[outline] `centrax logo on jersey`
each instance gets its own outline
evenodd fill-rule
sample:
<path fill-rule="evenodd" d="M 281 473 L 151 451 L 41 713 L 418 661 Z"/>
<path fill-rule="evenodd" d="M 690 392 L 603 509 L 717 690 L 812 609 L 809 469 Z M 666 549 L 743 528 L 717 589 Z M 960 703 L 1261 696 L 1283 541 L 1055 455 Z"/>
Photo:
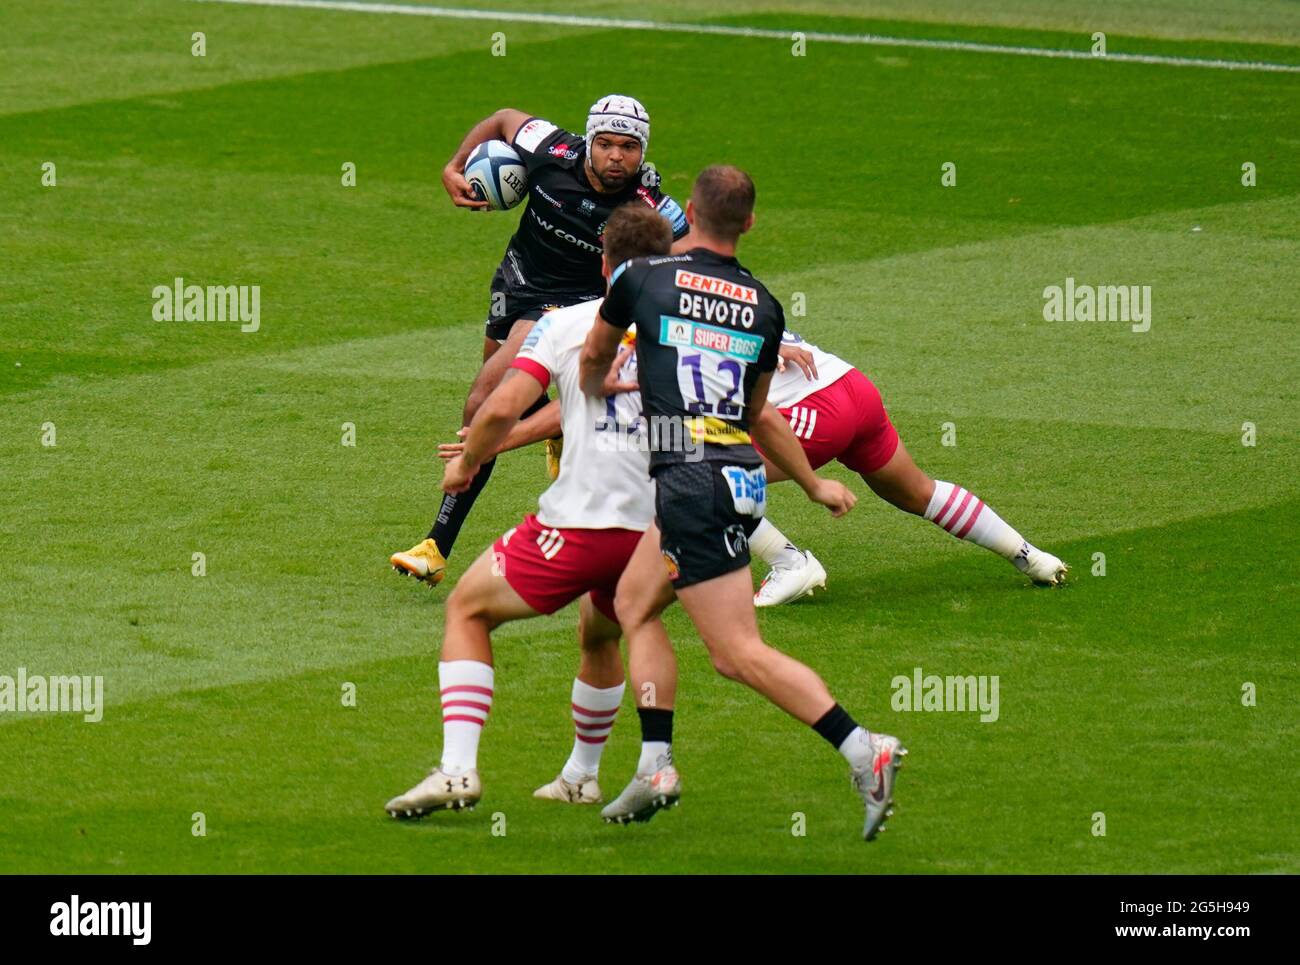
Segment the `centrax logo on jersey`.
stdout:
<path fill-rule="evenodd" d="M 677 287 L 740 301 L 750 305 L 758 305 L 756 289 L 716 277 L 678 269 L 675 274 L 675 283 Z"/>

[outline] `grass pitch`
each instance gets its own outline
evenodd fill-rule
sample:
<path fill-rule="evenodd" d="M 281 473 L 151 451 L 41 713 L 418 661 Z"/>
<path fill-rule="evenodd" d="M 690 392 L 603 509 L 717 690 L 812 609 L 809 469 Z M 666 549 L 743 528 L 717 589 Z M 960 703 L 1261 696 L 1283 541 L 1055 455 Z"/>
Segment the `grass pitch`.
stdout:
<path fill-rule="evenodd" d="M 1287 818 L 1300 791 L 1298 617 L 1300 161 L 1300 75 L 816 43 L 794 58 L 788 41 L 146 0 L 113 10 L 77 0 L 10 0 L 0 12 L 0 480 L 0 673 L 103 675 L 108 703 L 100 724 L 57 714 L 0 715 L 0 872 L 1300 872 L 1300 833 Z M 650 155 L 679 199 L 703 164 L 728 160 L 750 169 L 759 187 L 758 223 L 740 256 L 787 305 L 802 291 L 808 310 L 791 327 L 861 366 L 878 384 L 907 445 L 930 474 L 972 488 L 1031 540 L 1074 565 L 1066 589 L 1034 590 L 1003 562 L 864 495 L 854 515 L 836 522 L 783 486 L 769 500 L 772 519 L 827 564 L 829 593 L 760 617 L 766 638 L 815 666 L 866 725 L 899 734 L 912 749 L 888 835 L 869 847 L 838 755 L 756 696 L 716 676 L 680 611 L 668 618 L 683 666 L 675 748 L 687 787 L 682 806 L 642 827 L 605 828 L 595 812 L 532 801 L 567 755 L 576 611 L 503 629 L 497 641 L 498 693 L 480 757 L 486 795 L 477 812 L 397 825 L 380 808 L 437 757 L 436 659 L 445 594 L 397 578 L 384 561 L 424 533 L 438 505 L 436 443 L 451 438 L 479 355 L 488 280 L 517 218 L 453 210 L 436 174 L 468 126 L 497 107 L 514 105 L 574 128 L 607 88 L 642 97 L 655 119 Z M 780 28 L 1087 50 L 1092 30 L 1107 30 L 1109 50 L 1300 64 L 1300 24 L 1287 3 L 1098 4 L 1094 25 L 1068 2 L 879 4 L 878 21 L 849 17 L 853 4 L 789 2 L 712 12 L 704 3 L 674 2 L 655 16 Z M 452 558 L 457 570 L 528 510 L 546 483 L 540 451 L 503 457 Z M 261 286 L 261 326 L 153 321 L 151 290 L 180 276 L 192 284 Z M 891 678 L 923 672 L 998 676 L 1001 716 L 891 711 Z M 1044 321 L 1042 290 L 1066 282 L 1152 286 L 1153 325 Z M 629 697 L 601 768 L 607 796 L 618 791 L 636 760 L 637 728 Z M 574 2 L 550 10 L 644 17 L 643 4 Z M 507 34 L 507 56 L 489 55 L 495 30 Z M 192 32 L 206 33 L 206 57 L 191 56 Z M 943 163 L 956 164 L 957 186 L 940 186 Z"/>

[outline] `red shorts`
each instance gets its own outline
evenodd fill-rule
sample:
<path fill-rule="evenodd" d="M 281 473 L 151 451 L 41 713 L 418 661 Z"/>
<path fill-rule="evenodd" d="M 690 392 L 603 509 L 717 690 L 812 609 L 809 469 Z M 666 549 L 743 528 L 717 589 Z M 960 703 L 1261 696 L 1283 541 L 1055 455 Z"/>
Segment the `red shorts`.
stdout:
<path fill-rule="evenodd" d="M 787 419 L 815 470 L 833 459 L 861 474 L 872 473 L 884 466 L 898 449 L 899 437 L 888 416 L 877 388 L 860 370 L 852 369 L 832 384 L 779 411 Z"/>
<path fill-rule="evenodd" d="M 562 529 L 546 527 L 529 513 L 520 525 L 502 535 L 493 545 L 494 564 L 511 588 L 532 608 L 543 614 L 553 613 L 589 591 L 594 605 L 609 619 L 617 622 L 613 604 L 616 585 L 643 533 L 626 529 Z"/>

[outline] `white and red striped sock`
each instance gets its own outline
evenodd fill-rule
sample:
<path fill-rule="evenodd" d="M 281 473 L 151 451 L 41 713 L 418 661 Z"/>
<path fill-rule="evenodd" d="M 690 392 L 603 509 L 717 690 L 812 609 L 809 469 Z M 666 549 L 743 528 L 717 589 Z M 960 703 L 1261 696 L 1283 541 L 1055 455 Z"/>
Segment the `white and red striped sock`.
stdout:
<path fill-rule="evenodd" d="M 603 749 L 614 724 L 625 690 L 623 683 L 611 688 L 595 688 L 575 678 L 572 690 L 571 708 L 575 729 L 575 738 L 572 752 L 562 771 L 562 777 L 573 784 L 586 775 L 597 776 Z"/>
<path fill-rule="evenodd" d="M 440 770 L 449 775 L 457 775 L 477 768 L 477 752 L 482 729 L 491 709 L 494 685 L 494 668 L 488 664 L 470 660 L 439 662 L 439 678 L 443 725 L 443 744 Z"/>
<path fill-rule="evenodd" d="M 961 487 L 950 483 L 936 480 L 934 493 L 923 516 L 959 539 L 968 540 L 1013 562 L 1027 544 L 1019 533 L 1004 521 L 978 497 Z"/>

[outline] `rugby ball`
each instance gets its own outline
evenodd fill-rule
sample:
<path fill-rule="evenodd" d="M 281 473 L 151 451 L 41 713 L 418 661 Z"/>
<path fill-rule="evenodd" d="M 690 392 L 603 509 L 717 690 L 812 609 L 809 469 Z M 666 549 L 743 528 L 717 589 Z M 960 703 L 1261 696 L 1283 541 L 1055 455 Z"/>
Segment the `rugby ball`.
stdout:
<path fill-rule="evenodd" d="M 506 142 L 499 140 L 490 140 L 477 145 L 470 154 L 463 173 L 479 200 L 487 201 L 489 210 L 505 210 L 516 206 L 526 195 L 528 186 L 527 169 L 516 151 Z"/>

